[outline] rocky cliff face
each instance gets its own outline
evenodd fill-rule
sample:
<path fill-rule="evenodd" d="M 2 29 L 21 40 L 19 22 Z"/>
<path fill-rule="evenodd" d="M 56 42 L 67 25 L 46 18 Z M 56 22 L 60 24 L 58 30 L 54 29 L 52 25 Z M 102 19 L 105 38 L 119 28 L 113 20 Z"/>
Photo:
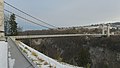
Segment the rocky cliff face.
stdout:
<path fill-rule="evenodd" d="M 120 66 L 120 38 L 119 36 L 109 37 L 110 38 L 104 37 L 90 37 L 85 36 L 81 37 L 69 37 L 65 38 L 67 37 L 57 38 L 47 38 L 39 39 L 35 39 L 21 40 L 28 45 L 29 45 L 39 51 L 42 52 L 50 57 L 51 57 L 58 60 L 58 61 L 67 62 L 67 63 L 79 66 L 85 66 L 90 65 L 91 68 L 119 68 Z"/>
<path fill-rule="evenodd" d="M 112 51 L 111 50 L 99 47 L 91 47 L 89 51 L 90 52 L 90 56 L 92 61 L 92 68 L 119 68 L 120 66 L 120 59 L 119 61 L 120 56 L 119 55 L 120 53 Z"/>

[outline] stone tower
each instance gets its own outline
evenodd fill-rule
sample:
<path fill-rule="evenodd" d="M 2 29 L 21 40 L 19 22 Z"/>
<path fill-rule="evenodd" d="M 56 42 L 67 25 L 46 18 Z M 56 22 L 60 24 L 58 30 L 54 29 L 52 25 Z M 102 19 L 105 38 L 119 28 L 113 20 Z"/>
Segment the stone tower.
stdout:
<path fill-rule="evenodd" d="M 104 23 L 103 25 L 102 23 L 102 33 L 104 36 L 105 32 Z"/>
<path fill-rule="evenodd" d="M 2 0 L 0 0 L 0 40 L 3 40 L 4 38 L 4 1 Z"/>
<path fill-rule="evenodd" d="M 110 24 L 107 24 L 107 35 L 109 38 L 110 34 Z"/>

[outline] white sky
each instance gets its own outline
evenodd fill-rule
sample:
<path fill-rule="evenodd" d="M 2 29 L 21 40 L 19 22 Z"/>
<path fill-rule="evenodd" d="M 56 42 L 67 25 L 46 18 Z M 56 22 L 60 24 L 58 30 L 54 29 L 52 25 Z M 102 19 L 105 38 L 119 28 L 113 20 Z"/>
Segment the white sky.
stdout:
<path fill-rule="evenodd" d="M 24 11 L 32 15 L 45 21 L 50 24 L 52 24 L 59 27 L 63 27 L 76 26 L 87 25 L 97 23 L 102 23 L 110 21 L 120 21 L 120 0 L 4 0 L 7 2 L 11 4 L 12 4 L 18 8 L 23 10 Z M 5 5 L 5 9 L 6 8 L 14 12 L 23 16 L 32 20 L 32 19 L 24 15 L 19 13 L 16 11 Z M 27 25 L 29 26 L 25 26 L 29 28 L 32 26 Z M 22 22 L 24 21 L 18 20 L 18 22 Z"/>

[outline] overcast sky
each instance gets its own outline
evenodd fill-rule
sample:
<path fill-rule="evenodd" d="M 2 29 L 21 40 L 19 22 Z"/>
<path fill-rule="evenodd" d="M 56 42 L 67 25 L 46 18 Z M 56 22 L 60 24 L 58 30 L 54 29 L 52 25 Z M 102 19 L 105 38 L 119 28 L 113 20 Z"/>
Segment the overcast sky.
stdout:
<path fill-rule="evenodd" d="M 7 2 L 28 13 L 38 18 L 43 20 L 44 21 L 45 21 L 50 24 L 54 25 L 58 27 L 62 27 L 77 26 L 87 25 L 96 23 L 100 23 L 116 21 L 120 21 L 120 0 L 4 0 Z M 34 20 L 28 17 L 23 14 L 19 13 L 15 10 L 11 8 L 10 7 L 5 5 L 5 8 L 12 11 L 25 17 L 29 19 Z M 27 21 L 22 21 L 18 19 L 17 18 L 17 22 L 22 22 L 21 26 L 22 25 Z M 26 24 L 26 28 L 29 28 L 33 26 L 34 25 L 29 26 L 31 25 Z M 36 22 L 38 22 L 37 20 Z"/>

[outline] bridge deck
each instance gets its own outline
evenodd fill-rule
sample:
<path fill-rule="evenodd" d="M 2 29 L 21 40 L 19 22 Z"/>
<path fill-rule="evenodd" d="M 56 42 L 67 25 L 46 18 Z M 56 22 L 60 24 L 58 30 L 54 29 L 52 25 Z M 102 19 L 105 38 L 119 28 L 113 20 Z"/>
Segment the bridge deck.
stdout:
<path fill-rule="evenodd" d="M 108 36 L 105 34 L 59 34 L 57 35 L 32 35 L 20 36 L 11 36 L 15 38 L 15 39 L 19 39 L 32 38 L 48 38 L 61 37 L 69 37 L 82 36 L 97 36 L 95 37 L 99 36 L 97 37 L 102 36 Z"/>

